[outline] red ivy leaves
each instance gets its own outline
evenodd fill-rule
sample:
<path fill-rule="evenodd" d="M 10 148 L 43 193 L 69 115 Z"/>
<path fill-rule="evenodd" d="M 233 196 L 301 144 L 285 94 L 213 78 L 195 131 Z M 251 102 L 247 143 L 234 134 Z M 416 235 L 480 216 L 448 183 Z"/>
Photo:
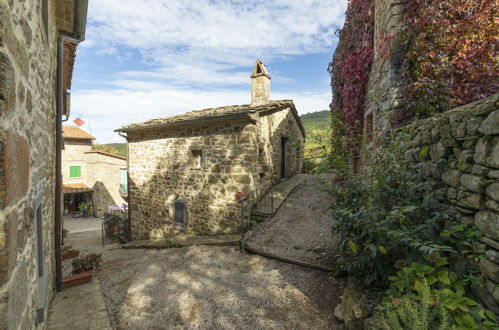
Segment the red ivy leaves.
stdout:
<path fill-rule="evenodd" d="M 468 103 L 495 93 L 499 90 L 499 73 L 497 60 L 499 27 L 495 20 L 498 10 L 499 2 L 494 0 L 408 0 L 405 6 L 405 17 L 408 23 L 408 36 L 410 41 L 405 63 L 409 81 L 408 91 L 409 111 L 425 115 L 446 110 L 454 106 Z"/>
<path fill-rule="evenodd" d="M 342 147 L 352 150 L 352 146 L 357 146 L 359 134 L 362 126 L 363 106 L 365 94 L 365 87 L 373 58 L 374 14 L 374 0 L 351 0 L 348 6 L 345 24 L 339 35 L 339 42 L 333 60 L 328 69 L 331 75 L 331 83 L 333 94 L 333 100 L 330 106 L 333 112 L 343 123 L 345 127 L 336 127 L 335 135 L 345 134 L 348 138 L 348 146 Z"/>
<path fill-rule="evenodd" d="M 362 123 L 364 100 L 365 88 L 369 75 L 369 69 L 373 59 L 373 46 L 366 46 L 361 51 L 349 55 L 347 59 L 342 63 L 341 70 L 342 77 L 349 77 L 340 88 L 340 94 L 343 101 L 343 106 L 342 110 L 345 122 L 349 128 L 356 131 L 360 129 Z"/>

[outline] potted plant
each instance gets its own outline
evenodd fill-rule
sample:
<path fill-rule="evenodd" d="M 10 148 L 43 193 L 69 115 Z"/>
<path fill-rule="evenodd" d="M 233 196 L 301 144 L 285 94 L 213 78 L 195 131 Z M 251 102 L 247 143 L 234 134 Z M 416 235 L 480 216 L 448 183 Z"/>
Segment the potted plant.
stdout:
<path fill-rule="evenodd" d="M 62 260 L 72 259 L 78 257 L 80 252 L 79 250 L 71 248 L 67 249 L 62 253 Z"/>
<path fill-rule="evenodd" d="M 101 254 L 88 254 L 90 255 L 80 257 L 73 260 L 72 263 L 73 270 L 70 276 L 63 278 L 63 285 L 65 288 L 82 284 L 87 283 L 91 281 L 93 272 L 97 272 L 101 270 L 102 260 Z"/>
<path fill-rule="evenodd" d="M 61 253 L 63 254 L 70 249 L 72 249 L 72 245 L 68 245 L 63 247 L 62 246 Z"/>
<path fill-rule="evenodd" d="M 92 204 L 89 200 L 88 202 L 81 202 L 78 206 L 78 208 L 80 212 L 83 217 L 87 217 L 91 216 L 93 207 L 92 208 Z"/>
<path fill-rule="evenodd" d="M 63 229 L 62 234 L 62 235 L 64 238 L 68 236 L 67 235 L 69 232 L 69 230 L 67 229 Z"/>

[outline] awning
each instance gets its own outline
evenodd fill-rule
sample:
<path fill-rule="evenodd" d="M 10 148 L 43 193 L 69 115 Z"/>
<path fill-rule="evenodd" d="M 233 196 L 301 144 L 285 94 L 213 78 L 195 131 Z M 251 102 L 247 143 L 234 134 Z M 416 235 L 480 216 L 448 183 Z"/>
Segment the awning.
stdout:
<path fill-rule="evenodd" d="M 63 184 L 63 192 L 64 194 L 77 193 L 90 192 L 94 190 L 88 187 L 88 186 L 82 183 L 71 183 L 69 184 Z"/>

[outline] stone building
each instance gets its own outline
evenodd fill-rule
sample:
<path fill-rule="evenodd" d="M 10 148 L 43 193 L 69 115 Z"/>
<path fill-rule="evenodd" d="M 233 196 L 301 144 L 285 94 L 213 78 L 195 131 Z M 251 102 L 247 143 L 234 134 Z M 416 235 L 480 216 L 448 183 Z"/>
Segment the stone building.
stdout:
<path fill-rule="evenodd" d="M 211 108 L 125 126 L 117 131 L 126 134 L 128 148 L 129 198 L 132 235 L 134 239 L 162 237 L 176 229 L 204 234 L 234 233 L 240 229 L 239 207 L 234 197 L 235 192 L 248 192 L 267 182 L 275 183 L 302 171 L 303 156 L 304 130 L 293 102 L 289 100 L 270 101 L 270 76 L 262 62 L 257 61 L 251 76 L 251 104 Z"/>
<path fill-rule="evenodd" d="M 0 5 L 0 329 L 42 329 L 46 327 L 47 307 L 58 284 L 56 252 L 60 246 L 60 237 L 56 236 L 58 203 L 62 199 L 57 193 L 58 154 L 57 146 L 60 141 L 58 130 L 63 114 L 68 115 L 70 89 L 76 46 L 84 38 L 87 2 L 74 0 L 39 0 L 9 1 L 1 0 Z"/>
<path fill-rule="evenodd" d="M 82 202 L 91 201 L 93 206 L 94 215 L 98 217 L 102 216 L 107 210 L 107 206 L 126 203 L 124 197 L 126 197 L 126 158 L 100 151 L 92 151 L 92 142 L 95 138 L 91 135 L 77 127 L 71 126 L 63 126 L 64 149 L 62 151 L 62 165 L 64 204 L 64 213 L 67 214 L 78 211 L 78 205 Z"/>
<path fill-rule="evenodd" d="M 499 94 L 446 111 L 428 118 L 416 120 L 406 127 L 398 129 L 395 134 L 405 152 L 405 160 L 416 163 L 425 170 L 426 174 L 441 185 L 440 196 L 454 213 L 455 218 L 465 224 L 474 224 L 485 234 L 480 240 L 485 244 L 486 256 L 480 263 L 480 268 L 486 279 L 485 287 L 476 287 L 475 295 L 491 310 L 499 316 Z M 368 142 L 367 147 L 374 147 L 377 143 L 371 143 L 390 135 L 391 127 L 390 118 L 405 108 L 407 83 L 404 79 L 403 59 L 405 50 L 402 35 L 407 28 L 403 10 L 404 2 L 393 0 L 374 0 L 374 56 L 366 89 L 366 96 L 364 106 L 364 133 Z M 395 36 L 384 43 L 380 41 L 387 35 Z"/>

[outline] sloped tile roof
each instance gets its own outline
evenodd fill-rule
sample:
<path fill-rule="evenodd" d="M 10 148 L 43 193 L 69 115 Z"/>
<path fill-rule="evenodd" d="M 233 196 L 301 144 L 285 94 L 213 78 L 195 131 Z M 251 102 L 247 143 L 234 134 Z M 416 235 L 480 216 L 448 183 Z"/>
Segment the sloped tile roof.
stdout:
<path fill-rule="evenodd" d="M 67 184 L 63 184 L 63 193 L 75 193 L 91 191 L 93 190 L 83 183 L 71 183 Z"/>
<path fill-rule="evenodd" d="M 128 158 L 124 157 L 110 153 L 97 150 L 93 150 L 95 151 L 85 152 L 85 154 L 90 154 L 94 153 L 106 156 L 113 157 L 119 159 L 125 160 Z"/>
<path fill-rule="evenodd" d="M 62 134 L 63 138 L 82 139 L 90 140 L 94 140 L 96 138 L 84 131 L 78 127 L 72 126 L 63 126 L 62 129 Z"/>
<path fill-rule="evenodd" d="M 292 100 L 277 100 L 264 104 L 255 106 L 249 105 L 240 105 L 226 106 L 215 108 L 210 108 L 192 111 L 178 115 L 156 119 L 149 120 L 144 122 L 127 125 L 114 131 L 125 132 L 130 130 L 150 128 L 160 126 L 166 126 L 170 124 L 188 122 L 198 120 L 215 119 L 215 118 L 241 114 L 247 114 L 289 107 L 294 111 L 296 116 L 298 116 Z"/>

